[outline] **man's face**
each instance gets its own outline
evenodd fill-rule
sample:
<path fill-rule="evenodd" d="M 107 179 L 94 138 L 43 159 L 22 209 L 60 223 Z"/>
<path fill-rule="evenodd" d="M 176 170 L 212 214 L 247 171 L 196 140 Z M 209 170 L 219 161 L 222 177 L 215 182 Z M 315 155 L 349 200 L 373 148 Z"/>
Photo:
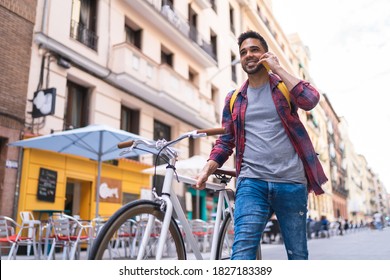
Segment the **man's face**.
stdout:
<path fill-rule="evenodd" d="M 242 42 L 240 49 L 240 58 L 242 67 L 244 71 L 248 74 L 253 74 L 258 72 L 265 67 L 261 64 L 257 64 L 261 56 L 266 52 L 258 39 L 252 38 L 248 38 Z"/>

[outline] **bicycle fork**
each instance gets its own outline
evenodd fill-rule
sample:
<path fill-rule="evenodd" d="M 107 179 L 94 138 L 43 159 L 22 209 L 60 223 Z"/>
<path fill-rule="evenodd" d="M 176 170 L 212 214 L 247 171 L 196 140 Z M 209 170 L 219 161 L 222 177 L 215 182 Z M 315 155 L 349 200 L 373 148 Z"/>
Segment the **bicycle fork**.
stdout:
<path fill-rule="evenodd" d="M 167 234 L 169 231 L 169 227 L 172 215 L 173 209 L 172 204 L 168 197 L 164 195 L 162 198 L 164 201 L 164 213 L 165 211 L 164 219 L 162 223 L 161 231 L 157 246 L 156 256 L 156 260 L 160 260 L 162 257 L 165 241 L 166 243 Z M 142 260 L 145 254 L 147 245 L 149 242 L 152 230 L 155 225 L 155 216 L 149 215 L 147 224 L 145 230 L 144 235 L 141 242 L 139 252 L 137 258 L 138 260 Z"/>

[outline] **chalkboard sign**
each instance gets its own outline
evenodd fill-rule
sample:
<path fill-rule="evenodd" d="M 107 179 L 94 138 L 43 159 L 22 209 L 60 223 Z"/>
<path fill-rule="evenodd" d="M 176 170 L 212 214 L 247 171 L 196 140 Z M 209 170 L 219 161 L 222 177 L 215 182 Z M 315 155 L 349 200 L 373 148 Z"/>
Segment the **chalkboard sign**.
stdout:
<path fill-rule="evenodd" d="M 38 200 L 41 200 L 50 202 L 54 202 L 55 200 L 56 187 L 57 179 L 57 171 L 55 171 L 43 168 L 40 168 L 39 178 L 38 183 L 38 189 L 37 196 Z"/>

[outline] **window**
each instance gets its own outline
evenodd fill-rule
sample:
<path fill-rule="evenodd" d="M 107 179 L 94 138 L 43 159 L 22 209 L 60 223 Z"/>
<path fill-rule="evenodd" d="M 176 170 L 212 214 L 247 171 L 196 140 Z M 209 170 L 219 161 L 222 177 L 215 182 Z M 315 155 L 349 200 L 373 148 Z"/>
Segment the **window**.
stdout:
<path fill-rule="evenodd" d="M 220 106 L 220 97 L 218 89 L 216 87 L 212 86 L 211 91 L 211 97 L 214 105 L 215 111 L 215 117 L 217 122 L 219 122 L 221 121 Z"/>
<path fill-rule="evenodd" d="M 139 199 L 139 195 L 137 194 L 123 192 L 122 195 L 122 205 L 126 204 L 135 200 Z"/>
<path fill-rule="evenodd" d="M 123 106 L 121 108 L 121 120 L 120 127 L 121 129 L 138 135 L 139 133 L 139 122 L 140 124 L 139 115 L 140 115 L 138 110 L 134 110 Z M 135 156 L 131 157 L 127 157 L 127 158 L 138 161 L 140 160 L 140 156 Z"/>
<path fill-rule="evenodd" d="M 154 140 L 164 139 L 168 141 L 171 140 L 171 127 L 159 121 L 155 120 L 154 121 Z M 157 188 L 156 189 L 157 193 L 161 194 L 163 181 L 164 180 L 164 176 L 158 175 L 153 178 L 154 185 L 153 183 L 153 186 Z M 163 159 L 159 158 L 157 161 L 157 165 L 163 164 L 166 163 Z M 153 163 L 155 163 L 156 159 L 156 155 L 153 158 Z"/>
<path fill-rule="evenodd" d="M 131 22 L 127 23 L 126 23 L 125 29 L 126 35 L 126 42 L 136 47 L 141 50 L 142 46 L 142 29 L 138 26 L 135 24 Z"/>
<path fill-rule="evenodd" d="M 139 134 L 139 111 L 137 110 L 133 110 L 129 108 L 122 106 L 121 109 L 121 123 L 120 125 L 121 129 L 135 134 Z"/>
<path fill-rule="evenodd" d="M 88 106 L 87 102 L 88 96 L 88 88 L 83 87 L 72 82 L 68 81 L 67 86 L 67 97 L 66 108 L 65 112 L 66 112 L 65 118 L 64 129 L 69 129 L 83 127 L 88 124 Z"/>
<path fill-rule="evenodd" d="M 264 16 L 263 15 L 262 10 L 258 4 L 257 6 L 257 12 L 260 18 L 263 20 Z"/>
<path fill-rule="evenodd" d="M 231 78 L 236 84 L 237 82 L 237 78 L 236 63 L 233 62 L 236 62 L 236 56 L 233 54 L 231 54 Z"/>
<path fill-rule="evenodd" d="M 158 140 L 163 138 L 168 141 L 171 140 L 171 127 L 159 121 L 155 120 L 154 121 L 154 140 Z"/>
<path fill-rule="evenodd" d="M 197 23 L 197 18 L 198 16 L 196 12 L 192 9 L 191 5 L 189 5 L 188 10 L 189 27 L 190 27 L 189 33 L 189 37 L 195 42 L 198 42 L 198 38 Z"/>
<path fill-rule="evenodd" d="M 210 0 L 210 3 L 213 10 L 217 13 L 217 11 L 216 0 Z"/>
<path fill-rule="evenodd" d="M 199 81 L 199 75 L 196 71 L 191 68 L 189 68 L 189 78 L 188 78 L 190 82 L 194 85 L 198 87 Z"/>
<path fill-rule="evenodd" d="M 230 25 L 230 29 L 233 33 L 234 34 L 235 34 L 234 19 L 234 10 L 229 4 L 229 11 Z"/>
<path fill-rule="evenodd" d="M 161 46 L 161 64 L 167 64 L 172 67 L 173 67 L 173 56 L 172 52 L 168 50 L 168 49 L 163 46 Z"/>
<path fill-rule="evenodd" d="M 215 60 L 217 60 L 217 36 L 212 30 L 211 32 L 210 41 L 212 50 L 212 54 Z"/>
<path fill-rule="evenodd" d="M 163 1 L 162 5 L 165 6 L 163 5 L 168 5 L 173 11 L 174 9 L 174 0 L 163 0 Z"/>
<path fill-rule="evenodd" d="M 72 4 L 71 27 L 70 34 L 71 38 L 75 39 L 80 42 L 92 49 L 97 50 L 98 35 L 96 35 L 97 9 L 97 0 L 72 0 Z"/>
<path fill-rule="evenodd" d="M 189 138 L 189 157 L 191 157 L 200 154 L 200 140 L 198 139 Z"/>

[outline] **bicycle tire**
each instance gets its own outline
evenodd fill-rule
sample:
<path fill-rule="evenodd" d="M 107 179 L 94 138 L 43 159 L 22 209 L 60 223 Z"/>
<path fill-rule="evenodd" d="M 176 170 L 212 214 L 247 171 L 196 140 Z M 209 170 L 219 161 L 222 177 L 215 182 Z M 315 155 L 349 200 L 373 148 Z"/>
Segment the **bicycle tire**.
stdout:
<path fill-rule="evenodd" d="M 230 213 L 227 213 L 224 220 L 223 221 L 219 234 L 217 243 L 217 247 L 215 259 L 218 260 L 223 260 L 230 259 L 232 252 L 232 247 L 234 239 L 234 227 L 232 219 Z M 261 249 L 261 245 L 259 242 L 259 246 L 258 249 L 256 253 L 256 257 L 257 261 L 262 259 Z"/>
<path fill-rule="evenodd" d="M 136 254 L 131 254 L 137 251 L 140 239 L 136 239 L 143 236 L 141 223 L 147 215 L 153 215 L 157 221 L 162 221 L 165 215 L 160 209 L 160 203 L 147 200 L 137 200 L 123 206 L 104 224 L 97 236 L 90 251 L 89 260 L 116 259 L 137 259 Z M 172 218 L 170 223 L 165 249 L 169 246 L 173 245 L 175 250 L 167 250 L 165 255 L 163 255 L 163 259 L 186 259 L 186 254 L 184 242 L 179 228 L 175 220 Z M 126 237 L 129 245 L 128 250 L 129 254 L 127 256 L 127 246 L 121 238 L 120 230 L 128 221 L 135 221 L 134 232 L 129 233 Z M 145 255 L 144 259 L 155 259 L 151 251 L 147 251 Z M 152 238 L 157 244 L 158 236 L 158 232 L 154 232 Z M 119 254 L 119 250 L 125 253 L 123 256 Z M 148 243 L 148 247 L 152 248 L 152 244 Z M 174 256 L 171 255 L 173 252 Z"/>

